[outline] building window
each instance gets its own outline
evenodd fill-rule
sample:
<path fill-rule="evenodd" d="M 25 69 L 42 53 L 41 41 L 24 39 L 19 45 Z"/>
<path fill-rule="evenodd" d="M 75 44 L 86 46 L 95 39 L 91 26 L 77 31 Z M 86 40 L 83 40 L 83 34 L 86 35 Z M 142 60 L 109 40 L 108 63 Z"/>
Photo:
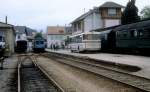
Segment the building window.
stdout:
<path fill-rule="evenodd" d="M 78 30 L 81 30 L 81 22 L 79 22 L 78 25 Z"/>
<path fill-rule="evenodd" d="M 116 16 L 117 14 L 117 13 L 116 9 L 108 9 L 108 15 L 111 16 Z"/>

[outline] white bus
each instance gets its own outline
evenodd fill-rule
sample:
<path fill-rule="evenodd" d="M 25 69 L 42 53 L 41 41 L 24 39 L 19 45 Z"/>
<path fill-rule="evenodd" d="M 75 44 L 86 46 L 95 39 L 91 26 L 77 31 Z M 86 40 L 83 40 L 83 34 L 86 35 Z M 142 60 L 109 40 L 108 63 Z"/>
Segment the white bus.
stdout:
<path fill-rule="evenodd" d="M 75 52 L 88 51 L 95 51 L 100 50 L 101 46 L 100 32 L 90 32 L 86 33 L 82 33 L 77 35 L 70 36 L 69 39 L 70 37 L 70 42 L 69 46 L 71 50 L 71 52 Z"/>

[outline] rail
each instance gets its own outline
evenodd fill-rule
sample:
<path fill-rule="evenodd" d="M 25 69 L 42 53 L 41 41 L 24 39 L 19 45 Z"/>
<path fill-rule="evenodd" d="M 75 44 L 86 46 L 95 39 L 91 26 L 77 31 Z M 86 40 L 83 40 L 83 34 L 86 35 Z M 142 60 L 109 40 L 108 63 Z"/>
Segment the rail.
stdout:
<path fill-rule="evenodd" d="M 37 59 L 35 56 L 38 54 L 34 55 L 36 54 L 28 54 L 30 55 L 26 54 L 21 54 L 23 55 L 18 55 L 18 92 L 21 92 L 22 88 L 21 90 L 21 73 L 20 75 L 21 71 L 20 73 L 21 65 L 22 61 L 23 63 L 23 59 L 24 61 L 26 57 L 27 58 L 30 58 L 33 63 L 35 66 L 36 67 L 45 75 L 48 79 L 49 80 L 53 83 L 53 87 L 54 85 L 56 89 L 57 87 L 58 92 L 65 92 L 63 88 L 51 77 L 50 76 L 46 71 L 47 70 L 44 70 L 39 64 L 38 66 Z M 21 57 L 25 57 L 23 58 Z"/>

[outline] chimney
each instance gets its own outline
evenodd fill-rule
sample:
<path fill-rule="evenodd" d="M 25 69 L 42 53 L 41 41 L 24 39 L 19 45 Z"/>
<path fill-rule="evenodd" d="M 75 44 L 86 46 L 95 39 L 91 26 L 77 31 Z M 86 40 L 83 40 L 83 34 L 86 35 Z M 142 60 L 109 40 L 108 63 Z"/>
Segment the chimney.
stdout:
<path fill-rule="evenodd" d="M 7 22 L 7 15 L 5 18 L 5 22 L 7 25 L 8 20 Z"/>

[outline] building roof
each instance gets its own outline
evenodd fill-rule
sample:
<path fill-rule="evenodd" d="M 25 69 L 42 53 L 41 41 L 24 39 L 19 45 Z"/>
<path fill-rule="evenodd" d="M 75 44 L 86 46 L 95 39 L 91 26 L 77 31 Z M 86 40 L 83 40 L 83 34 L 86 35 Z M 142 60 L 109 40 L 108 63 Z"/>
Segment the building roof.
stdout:
<path fill-rule="evenodd" d="M 103 8 L 124 8 L 124 6 L 118 4 L 113 2 L 105 2 L 105 3 L 98 7 L 94 7 L 94 9 L 92 9 L 87 12 L 83 14 L 77 18 L 72 22 L 71 23 L 71 24 L 79 21 L 83 19 L 89 15 L 96 12 L 99 13 L 101 11 L 98 9 Z"/>
<path fill-rule="evenodd" d="M 63 35 L 65 32 L 65 27 L 61 26 L 48 26 L 47 29 L 47 35 Z"/>
<path fill-rule="evenodd" d="M 16 32 L 16 33 L 25 34 L 26 34 L 25 27 L 26 26 L 15 26 L 14 28 Z"/>
<path fill-rule="evenodd" d="M 71 24 L 75 22 L 77 22 L 83 19 L 89 15 L 95 12 L 99 12 L 99 8 L 98 7 L 94 7 L 96 8 L 92 9 L 85 13 L 80 16 L 73 21 L 72 20 Z"/>
<path fill-rule="evenodd" d="M 0 27 L 4 27 L 2 28 L 8 27 L 6 28 L 11 27 L 9 28 L 13 27 L 13 25 L 4 23 L 2 22 L 0 22 Z"/>
<path fill-rule="evenodd" d="M 123 8 L 125 7 L 121 5 L 113 2 L 106 2 L 99 7 L 101 8 Z"/>
<path fill-rule="evenodd" d="M 33 36 L 35 34 L 32 34 L 37 32 L 37 31 L 28 27 L 26 27 L 26 30 L 27 36 Z"/>
<path fill-rule="evenodd" d="M 34 31 L 35 32 L 37 31 L 35 30 L 25 26 L 15 26 L 14 28 L 16 32 L 16 33 L 25 34 L 28 36 L 32 36 Z"/>

